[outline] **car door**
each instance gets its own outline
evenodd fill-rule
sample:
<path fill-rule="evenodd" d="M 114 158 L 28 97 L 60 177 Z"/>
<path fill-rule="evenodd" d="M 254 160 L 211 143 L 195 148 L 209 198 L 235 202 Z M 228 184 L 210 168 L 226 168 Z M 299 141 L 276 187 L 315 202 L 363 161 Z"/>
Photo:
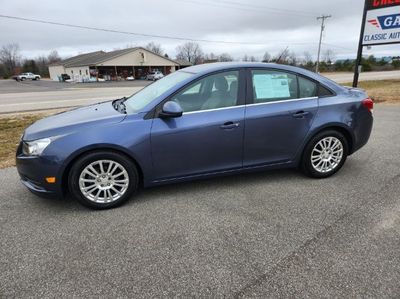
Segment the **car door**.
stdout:
<path fill-rule="evenodd" d="M 244 148 L 244 167 L 282 163 L 286 163 L 294 160 L 311 126 L 318 109 L 317 87 L 317 83 L 309 79 L 296 74 L 279 70 L 269 69 L 250 69 L 247 76 L 248 88 L 245 125 Z"/>
<path fill-rule="evenodd" d="M 158 117 L 154 118 L 151 133 L 151 151 L 155 176 L 155 181 L 222 171 L 226 171 L 242 167 L 243 149 L 244 115 L 245 88 L 244 71 L 234 70 L 209 75 L 199 79 L 185 87 L 167 100 L 176 101 L 184 111 L 182 117 L 162 119 Z"/>

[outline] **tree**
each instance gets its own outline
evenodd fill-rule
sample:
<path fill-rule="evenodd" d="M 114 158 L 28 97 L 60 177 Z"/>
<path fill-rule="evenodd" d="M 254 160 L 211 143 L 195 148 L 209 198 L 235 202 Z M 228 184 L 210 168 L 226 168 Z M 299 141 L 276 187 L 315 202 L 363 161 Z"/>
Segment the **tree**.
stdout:
<path fill-rule="evenodd" d="M 216 55 L 212 52 L 210 53 L 208 53 L 204 55 L 204 60 L 210 62 L 219 60 L 218 59 L 217 55 Z"/>
<path fill-rule="evenodd" d="M 272 57 L 271 58 L 271 54 L 269 52 L 265 52 L 263 56 L 263 58 L 262 62 L 270 62 Z"/>
<path fill-rule="evenodd" d="M 255 56 L 250 56 L 249 59 L 250 62 L 256 62 L 257 60 Z"/>
<path fill-rule="evenodd" d="M 276 56 L 273 60 L 274 61 L 277 63 L 286 64 L 288 63 L 288 59 L 290 54 L 288 48 L 288 47 L 286 48 L 281 50 Z"/>
<path fill-rule="evenodd" d="M 299 61 L 295 52 L 290 52 L 289 55 L 288 60 L 287 62 L 291 65 L 295 66 L 297 65 Z"/>
<path fill-rule="evenodd" d="M 146 49 L 155 53 L 159 55 L 163 55 L 164 53 L 164 51 L 161 45 L 162 44 L 158 44 L 153 42 L 149 42 L 145 47 Z"/>
<path fill-rule="evenodd" d="M 48 65 L 49 65 L 48 58 L 44 56 L 39 56 L 36 58 L 35 59 L 38 70 L 38 72 L 41 76 L 45 77 L 47 77 L 49 76 Z"/>
<path fill-rule="evenodd" d="M 249 58 L 247 54 L 245 54 L 242 59 L 242 61 L 247 62 L 249 61 Z"/>
<path fill-rule="evenodd" d="M 395 69 L 399 69 L 400 67 L 400 59 L 395 59 L 397 60 L 393 60 L 392 64 Z"/>
<path fill-rule="evenodd" d="M 199 44 L 194 42 L 187 42 L 186 44 L 180 45 L 176 48 L 177 53 L 176 58 L 179 60 L 184 60 L 193 64 L 199 64 L 202 62 L 203 54 L 202 50 Z"/>
<path fill-rule="evenodd" d="M 336 56 L 334 51 L 330 49 L 329 49 L 325 50 L 325 51 L 323 55 L 323 61 L 327 63 L 328 64 L 332 64 L 335 59 L 335 55 Z"/>
<path fill-rule="evenodd" d="M 3 65 L 5 76 L 9 77 L 10 76 L 14 74 L 15 70 L 15 69 L 20 63 L 20 49 L 18 44 L 14 43 L 3 46 L 0 50 L 0 61 Z"/>
<path fill-rule="evenodd" d="M 233 61 L 233 57 L 231 56 L 227 53 L 221 53 L 223 54 L 219 55 L 218 60 L 220 62 L 228 62 Z"/>
<path fill-rule="evenodd" d="M 22 67 L 22 71 L 25 72 L 31 72 L 35 74 L 37 74 L 39 73 L 39 69 L 36 64 L 36 61 L 32 59 L 28 59 L 30 60 L 25 60 Z"/>
<path fill-rule="evenodd" d="M 306 51 L 305 51 L 303 55 L 304 56 L 303 63 L 303 67 L 309 70 L 314 70 L 314 68 L 315 64 L 312 56 L 310 52 Z"/>
<path fill-rule="evenodd" d="M 47 57 L 48 63 L 49 64 L 57 63 L 61 61 L 62 60 L 57 51 L 56 50 L 52 50 Z"/>

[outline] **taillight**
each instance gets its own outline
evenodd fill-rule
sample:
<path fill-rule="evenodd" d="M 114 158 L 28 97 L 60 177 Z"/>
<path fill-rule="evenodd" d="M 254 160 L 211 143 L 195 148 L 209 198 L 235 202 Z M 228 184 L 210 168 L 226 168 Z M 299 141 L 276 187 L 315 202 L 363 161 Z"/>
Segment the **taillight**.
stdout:
<path fill-rule="evenodd" d="M 370 98 L 366 98 L 368 99 L 364 99 L 362 102 L 363 106 L 368 109 L 372 114 L 373 112 L 374 103 L 373 100 Z"/>

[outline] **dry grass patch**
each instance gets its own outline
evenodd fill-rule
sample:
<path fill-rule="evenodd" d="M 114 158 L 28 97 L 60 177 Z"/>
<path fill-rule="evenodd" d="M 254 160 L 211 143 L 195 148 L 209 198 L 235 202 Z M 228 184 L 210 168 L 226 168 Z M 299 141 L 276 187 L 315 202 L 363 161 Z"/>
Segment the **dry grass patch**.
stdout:
<path fill-rule="evenodd" d="M 26 115 L 7 117 L 0 117 L 0 168 L 10 167 L 15 165 L 15 153 L 21 136 L 25 128 L 44 116 L 43 114 L 39 115 Z"/>
<path fill-rule="evenodd" d="M 368 93 L 369 96 L 373 98 L 375 103 L 384 103 L 382 102 L 389 103 L 400 104 L 400 79 L 396 80 L 392 80 L 372 81 L 363 81 L 359 83 L 359 87 L 365 89 Z M 347 86 L 351 86 L 351 82 L 347 84 L 342 84 Z"/>

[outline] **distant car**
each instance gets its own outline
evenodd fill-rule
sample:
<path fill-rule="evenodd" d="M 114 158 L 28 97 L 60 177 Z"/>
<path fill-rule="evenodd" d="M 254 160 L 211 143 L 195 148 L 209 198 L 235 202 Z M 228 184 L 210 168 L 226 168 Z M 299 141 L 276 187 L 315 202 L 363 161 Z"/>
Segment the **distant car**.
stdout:
<path fill-rule="evenodd" d="M 31 80 L 40 80 L 42 76 L 28 72 L 25 73 L 22 73 L 13 77 L 16 81 L 22 81 L 30 79 Z"/>
<path fill-rule="evenodd" d="M 61 74 L 60 79 L 61 82 L 66 82 L 66 81 L 71 79 L 71 77 L 67 74 Z"/>
<path fill-rule="evenodd" d="M 125 80 L 129 81 L 133 81 L 136 79 L 132 76 L 129 76 L 125 78 L 127 79 Z"/>
<path fill-rule="evenodd" d="M 373 124 L 373 102 L 363 90 L 343 87 L 317 74 L 299 68 L 275 64 L 253 63 L 217 63 L 196 66 L 177 71 L 146 87 L 132 96 L 84 107 L 52 116 L 38 121 L 26 129 L 17 150 L 17 168 L 23 184 L 35 194 L 62 196 L 68 189 L 82 204 L 99 209 L 115 207 L 129 199 L 140 186 L 147 187 L 214 176 L 266 169 L 298 167 L 313 178 L 326 178 L 336 173 L 344 164 L 348 155 L 353 154 L 368 142 Z M 358 172 L 371 166 L 356 158 L 349 167 L 357 167 Z"/>
<path fill-rule="evenodd" d="M 164 77 L 163 73 L 159 71 L 153 71 L 149 73 L 148 72 L 147 79 L 148 80 L 150 80 L 155 81 L 160 79 Z"/>

